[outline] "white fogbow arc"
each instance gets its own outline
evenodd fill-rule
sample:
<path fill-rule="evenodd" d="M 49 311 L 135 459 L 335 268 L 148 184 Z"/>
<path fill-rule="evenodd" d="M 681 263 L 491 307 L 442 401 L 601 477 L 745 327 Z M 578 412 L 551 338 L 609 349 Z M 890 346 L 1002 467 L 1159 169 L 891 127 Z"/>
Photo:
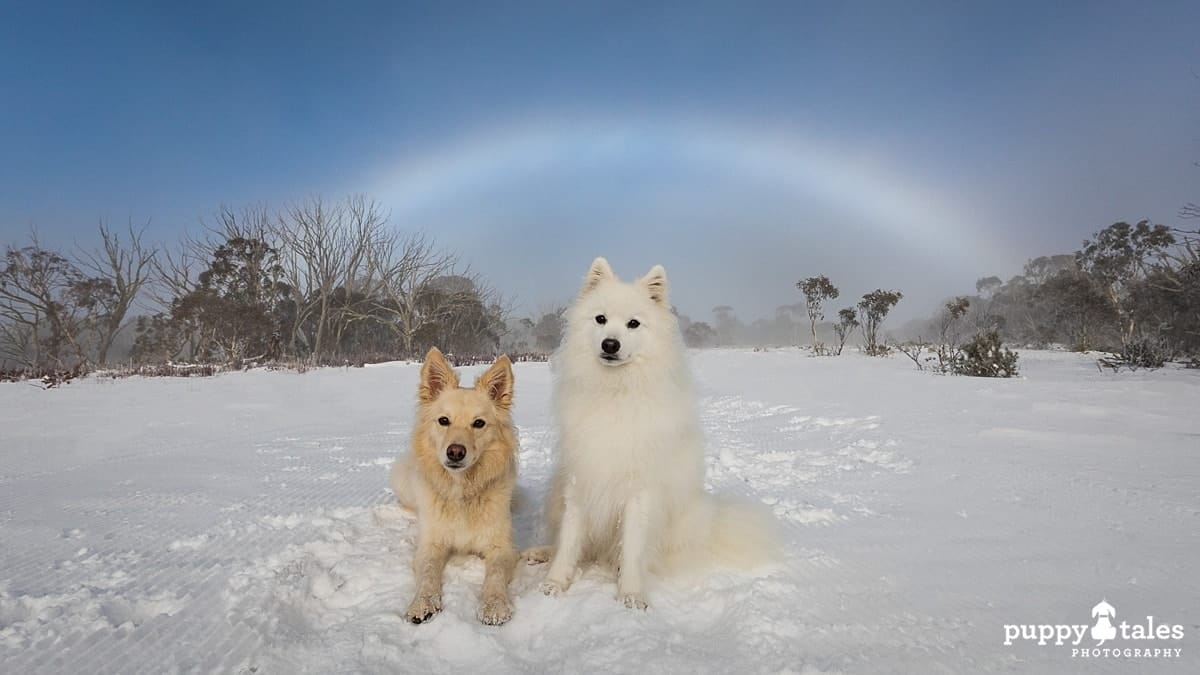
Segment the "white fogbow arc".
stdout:
<path fill-rule="evenodd" d="M 998 249 L 986 234 L 987 226 L 958 211 L 943 195 L 914 184 L 894 170 L 888 170 L 866 152 L 846 152 L 797 133 L 765 130 L 717 123 L 640 121 L 636 122 L 532 123 L 503 127 L 471 135 L 410 156 L 374 174 L 370 195 L 377 196 L 398 216 L 454 201 L 470 191 L 557 167 L 607 162 L 615 166 L 650 158 L 719 169 L 739 179 L 757 183 L 788 193 L 809 195 L 862 217 L 877 229 L 917 245 L 945 252 L 990 256 Z"/>

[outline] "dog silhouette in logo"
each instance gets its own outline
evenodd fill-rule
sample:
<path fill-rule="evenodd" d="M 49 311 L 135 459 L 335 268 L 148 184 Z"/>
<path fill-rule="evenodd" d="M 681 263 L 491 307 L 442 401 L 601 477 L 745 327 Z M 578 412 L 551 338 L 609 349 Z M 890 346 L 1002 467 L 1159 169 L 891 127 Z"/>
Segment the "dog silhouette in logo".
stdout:
<path fill-rule="evenodd" d="M 1116 635 L 1116 629 L 1112 624 L 1111 619 L 1115 618 L 1115 609 L 1103 599 L 1102 602 L 1093 607 L 1091 613 L 1092 617 L 1097 619 L 1096 624 L 1091 628 L 1090 633 L 1091 637 L 1098 641 L 1098 646 L 1103 645 L 1106 641 L 1114 639 Z"/>

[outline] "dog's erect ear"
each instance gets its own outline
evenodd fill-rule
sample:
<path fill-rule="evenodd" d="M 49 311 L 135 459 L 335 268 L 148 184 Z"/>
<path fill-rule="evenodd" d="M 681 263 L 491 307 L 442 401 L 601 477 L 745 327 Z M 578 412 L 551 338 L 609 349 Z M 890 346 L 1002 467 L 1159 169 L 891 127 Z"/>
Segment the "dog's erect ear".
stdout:
<path fill-rule="evenodd" d="M 514 378 L 509 358 L 505 355 L 501 355 L 487 371 L 480 375 L 475 384 L 476 389 L 483 392 L 500 408 L 506 410 L 512 407 Z"/>
<path fill-rule="evenodd" d="M 456 373 L 438 349 L 435 347 L 430 349 L 426 356 L 420 372 L 419 400 L 424 403 L 429 403 L 436 399 L 444 390 L 458 386 L 459 381 Z"/>
<path fill-rule="evenodd" d="M 593 289 L 602 281 L 615 278 L 615 276 L 607 260 L 602 257 L 597 257 L 592 263 L 585 277 L 583 286 L 581 290 L 581 295 Z"/>
<path fill-rule="evenodd" d="M 668 302 L 668 284 L 665 270 L 662 265 L 655 265 L 639 282 L 647 289 L 650 298 L 660 305 L 666 305 Z"/>

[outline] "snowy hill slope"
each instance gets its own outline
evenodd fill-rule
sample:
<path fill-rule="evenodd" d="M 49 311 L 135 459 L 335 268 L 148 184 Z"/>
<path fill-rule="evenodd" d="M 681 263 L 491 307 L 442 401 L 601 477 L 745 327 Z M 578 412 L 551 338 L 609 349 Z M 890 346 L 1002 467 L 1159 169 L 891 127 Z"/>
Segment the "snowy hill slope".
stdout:
<path fill-rule="evenodd" d="M 764 501 L 778 514 L 787 554 L 785 567 L 760 576 L 717 574 L 701 585 L 665 582 L 650 588 L 651 610 L 635 613 L 614 602 L 612 581 L 593 571 L 561 598 L 546 598 L 535 590 L 543 568 L 523 568 L 514 582 L 515 616 L 506 627 L 485 627 L 473 618 L 482 565 L 456 564 L 447 571 L 446 610 L 428 625 L 410 626 L 399 615 L 410 597 L 414 522 L 390 504 L 386 467 L 407 442 L 417 366 L 392 365 L 367 369 L 236 373 L 209 379 L 87 380 L 48 392 L 22 384 L 0 385 L 0 672 L 464 672 L 847 672 L 1196 672 L 1200 666 L 1200 583 L 1194 571 L 1200 548 L 1200 373 L 1176 370 L 1111 376 L 1078 355 L 1026 352 L 1021 380 L 991 381 L 920 374 L 901 359 L 807 358 L 798 352 L 711 351 L 694 354 L 709 442 L 709 488 Z M 1183 641 L 1114 645 L 1183 649 L 1179 658 L 1072 658 L 1070 645 L 1004 644 L 1004 624 L 1091 624 L 1089 609 L 1103 598 L 1116 608 L 1118 620 L 1154 620 L 1184 626 Z M 526 497 L 516 519 L 522 544 L 537 542 L 540 502 L 550 470 L 549 370 L 545 364 L 517 364 L 516 419 L 521 428 L 521 485 Z"/>

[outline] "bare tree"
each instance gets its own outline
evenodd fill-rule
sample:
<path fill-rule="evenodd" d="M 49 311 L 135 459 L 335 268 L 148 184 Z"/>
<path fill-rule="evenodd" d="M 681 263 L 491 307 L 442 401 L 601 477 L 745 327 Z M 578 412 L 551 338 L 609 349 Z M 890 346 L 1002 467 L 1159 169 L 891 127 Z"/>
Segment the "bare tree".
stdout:
<path fill-rule="evenodd" d="M 154 328 L 160 342 L 158 357 L 170 360 L 181 358 L 192 361 L 202 349 L 202 337 L 200 326 L 194 317 L 171 317 L 173 305 L 177 300 L 188 296 L 199 288 L 199 276 L 206 268 L 212 252 L 208 241 L 193 238 L 185 233 L 174 249 L 160 247 L 151 263 L 153 272 L 147 287 L 147 295 L 158 311 L 150 317 L 139 317 L 137 324 L 139 336 Z"/>
<path fill-rule="evenodd" d="M 196 287 L 198 275 L 204 268 L 209 251 L 202 244 L 185 233 L 173 250 L 162 246 L 152 261 L 153 276 L 147 288 L 149 299 L 160 308 L 168 308 L 174 298 L 185 295 Z"/>
<path fill-rule="evenodd" d="M 330 203 L 318 196 L 288 206 L 275 220 L 275 228 L 280 244 L 282 262 L 295 310 L 289 337 L 290 351 L 297 351 L 298 343 L 302 343 L 318 358 L 338 349 L 348 326 L 367 317 L 364 311 L 365 296 L 381 284 L 380 267 L 371 263 L 372 249 L 388 246 L 387 217 L 378 204 L 360 195 L 351 195 L 343 200 Z"/>
<path fill-rule="evenodd" d="M 453 274 L 458 264 L 458 258 L 435 247 L 434 241 L 423 234 L 404 236 L 394 233 L 374 241 L 367 254 L 372 276 L 378 280 L 372 314 L 399 338 L 403 354 L 413 356 L 415 339 L 419 331 L 440 319 L 443 313 L 451 310 L 451 305 L 457 298 L 452 295 L 440 298 L 434 307 L 421 301 L 429 296 L 423 293 L 434 279 Z"/>
<path fill-rule="evenodd" d="M 382 284 L 370 262 L 370 254 L 374 245 L 390 236 L 386 229 L 388 218 L 378 203 L 361 195 L 351 195 L 344 200 L 345 224 L 338 238 L 344 258 L 340 267 L 340 274 L 335 290 L 339 290 L 333 299 L 334 313 L 330 318 L 333 343 L 336 348 L 342 348 L 344 334 L 351 325 L 365 320 L 362 309 L 370 306 L 369 298 Z"/>
<path fill-rule="evenodd" d="M 444 348 L 455 357 L 456 362 L 465 359 L 472 362 L 476 357 L 495 353 L 506 330 L 505 319 L 508 311 L 505 300 L 478 275 L 468 272 L 435 277 L 425 284 L 419 294 L 418 305 L 423 315 L 424 326 L 416 331 L 413 349 L 418 353 L 433 345 Z"/>
<path fill-rule="evenodd" d="M 143 236 L 146 226 L 136 230 L 130 222 L 127 233 L 127 240 L 122 241 L 121 235 L 102 222 L 98 225 L 102 244 L 99 249 L 79 249 L 80 270 L 91 275 L 98 292 L 94 294 L 95 309 L 89 326 L 95 337 L 96 364 L 101 367 L 106 365 L 113 341 L 119 331 L 125 326 L 128 313 L 134 302 L 151 279 L 156 251 L 154 247 L 143 244 Z"/>
<path fill-rule="evenodd" d="M 332 293 L 340 274 L 342 263 L 346 256 L 345 242 L 342 236 L 344 225 L 344 207 L 339 203 L 328 203 L 318 196 L 288 206 L 276 220 L 277 233 L 281 242 L 281 257 L 287 283 L 291 291 L 294 310 L 289 340 L 291 351 L 296 351 L 297 343 L 302 342 L 317 356 L 322 351 Z M 311 318 L 313 324 L 311 336 L 307 328 Z"/>
<path fill-rule="evenodd" d="M 960 327 L 962 318 L 966 315 L 970 305 L 970 299 L 964 296 L 958 296 L 945 303 L 938 319 L 939 341 L 937 352 L 939 370 L 944 373 L 949 372 L 960 357 L 962 337 Z"/>

